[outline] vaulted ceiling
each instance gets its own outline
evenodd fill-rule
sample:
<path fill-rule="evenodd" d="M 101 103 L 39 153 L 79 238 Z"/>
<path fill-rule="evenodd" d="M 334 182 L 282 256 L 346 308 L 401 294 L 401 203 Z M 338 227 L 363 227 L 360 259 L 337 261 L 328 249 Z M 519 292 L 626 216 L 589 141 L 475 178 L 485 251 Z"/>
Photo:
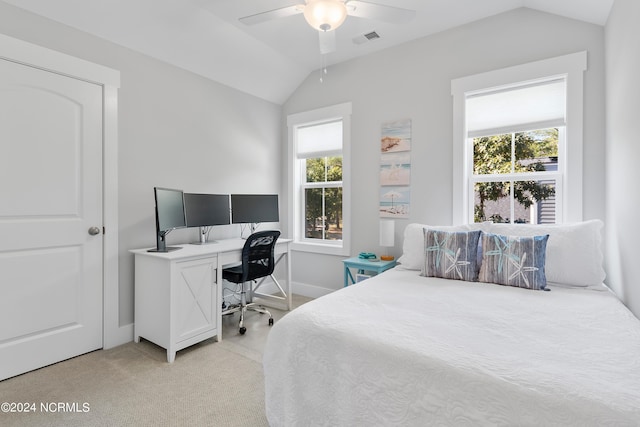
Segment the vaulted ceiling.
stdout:
<path fill-rule="evenodd" d="M 249 26 L 240 22 L 238 18 L 305 2 L 302 0 L 20 0 L 1 0 L 8 3 L 175 65 L 237 89 L 278 104 L 282 104 L 312 71 L 357 57 L 516 8 L 527 7 L 599 25 L 605 24 L 614 0 L 365 0 L 369 2 L 417 11 L 408 23 L 400 25 L 351 16 L 336 31 L 336 52 L 320 55 L 318 32 L 309 26 L 301 15 L 288 16 Z M 377 32 L 379 38 L 362 42 L 364 33 Z"/>

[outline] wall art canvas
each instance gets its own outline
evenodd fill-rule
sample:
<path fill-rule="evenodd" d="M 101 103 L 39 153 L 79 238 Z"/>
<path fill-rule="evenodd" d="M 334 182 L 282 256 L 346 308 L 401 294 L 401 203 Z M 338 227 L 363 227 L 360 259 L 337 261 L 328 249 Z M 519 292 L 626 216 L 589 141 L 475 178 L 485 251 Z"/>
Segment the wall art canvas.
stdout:
<path fill-rule="evenodd" d="M 411 149 L 411 119 L 405 119 L 403 120 L 395 121 L 384 123 L 381 130 L 381 153 L 408 151 Z"/>
<path fill-rule="evenodd" d="M 410 196 L 410 186 L 385 186 L 380 188 L 380 204 L 379 202 L 380 217 L 395 218 L 409 218 Z"/>
<path fill-rule="evenodd" d="M 410 185 L 411 167 L 410 156 L 410 152 L 400 152 L 398 153 L 385 153 L 381 155 L 380 168 L 380 186 L 406 186 Z"/>

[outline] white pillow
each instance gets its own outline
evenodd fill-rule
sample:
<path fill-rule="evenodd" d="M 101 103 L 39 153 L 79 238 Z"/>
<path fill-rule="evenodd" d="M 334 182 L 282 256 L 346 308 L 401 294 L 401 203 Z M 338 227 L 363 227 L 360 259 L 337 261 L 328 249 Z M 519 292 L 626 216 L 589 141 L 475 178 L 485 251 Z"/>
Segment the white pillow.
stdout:
<path fill-rule="evenodd" d="M 414 270 L 420 270 L 423 265 L 425 256 L 424 251 L 424 228 L 445 231 L 470 231 L 481 230 L 488 231 L 489 222 L 479 223 L 451 226 L 433 226 L 422 224 L 412 223 L 407 225 L 404 232 L 403 249 L 403 254 L 397 261 L 403 269 Z"/>
<path fill-rule="evenodd" d="M 603 268 L 603 255 L 601 247 L 601 230 L 603 226 L 603 222 L 599 220 L 590 220 L 585 222 L 566 224 L 541 225 L 523 224 L 511 224 L 493 223 L 488 225 L 489 232 L 497 234 L 520 236 L 531 236 L 549 234 L 549 238 L 547 243 L 545 273 L 548 282 L 580 287 L 601 287 L 605 277 L 605 272 Z"/>

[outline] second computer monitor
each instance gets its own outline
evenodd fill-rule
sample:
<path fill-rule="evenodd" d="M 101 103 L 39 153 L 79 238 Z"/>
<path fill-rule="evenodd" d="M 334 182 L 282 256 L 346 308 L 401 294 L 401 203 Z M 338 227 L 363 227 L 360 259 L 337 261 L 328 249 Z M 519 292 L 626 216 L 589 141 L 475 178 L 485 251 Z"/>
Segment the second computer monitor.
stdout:
<path fill-rule="evenodd" d="M 254 224 L 266 222 L 279 222 L 278 194 L 231 194 L 232 223 L 247 223 Z"/>
<path fill-rule="evenodd" d="M 185 206 L 187 227 L 200 227 L 200 239 L 198 243 L 214 243 L 207 241 L 208 230 L 207 227 L 219 225 L 225 225 L 230 224 L 230 208 L 229 195 L 213 194 L 184 193 Z"/>
<path fill-rule="evenodd" d="M 188 227 L 202 227 L 218 225 L 225 225 L 230 224 L 230 214 L 229 195 L 212 194 L 184 193 L 186 217 L 186 222 Z"/>

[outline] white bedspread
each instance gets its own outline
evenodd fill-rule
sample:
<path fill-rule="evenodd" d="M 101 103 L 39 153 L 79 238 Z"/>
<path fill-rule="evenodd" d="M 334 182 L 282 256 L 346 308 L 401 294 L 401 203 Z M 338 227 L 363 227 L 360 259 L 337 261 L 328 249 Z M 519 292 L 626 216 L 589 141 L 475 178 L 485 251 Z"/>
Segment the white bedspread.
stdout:
<path fill-rule="evenodd" d="M 270 333 L 264 356 L 267 416 L 271 426 L 469 426 L 490 425 L 513 426 L 640 426 L 640 322 L 608 291 L 552 288 L 551 292 L 535 291 L 494 285 L 420 277 L 418 272 L 394 269 L 368 280 L 310 302 L 291 312 L 275 325 Z"/>

